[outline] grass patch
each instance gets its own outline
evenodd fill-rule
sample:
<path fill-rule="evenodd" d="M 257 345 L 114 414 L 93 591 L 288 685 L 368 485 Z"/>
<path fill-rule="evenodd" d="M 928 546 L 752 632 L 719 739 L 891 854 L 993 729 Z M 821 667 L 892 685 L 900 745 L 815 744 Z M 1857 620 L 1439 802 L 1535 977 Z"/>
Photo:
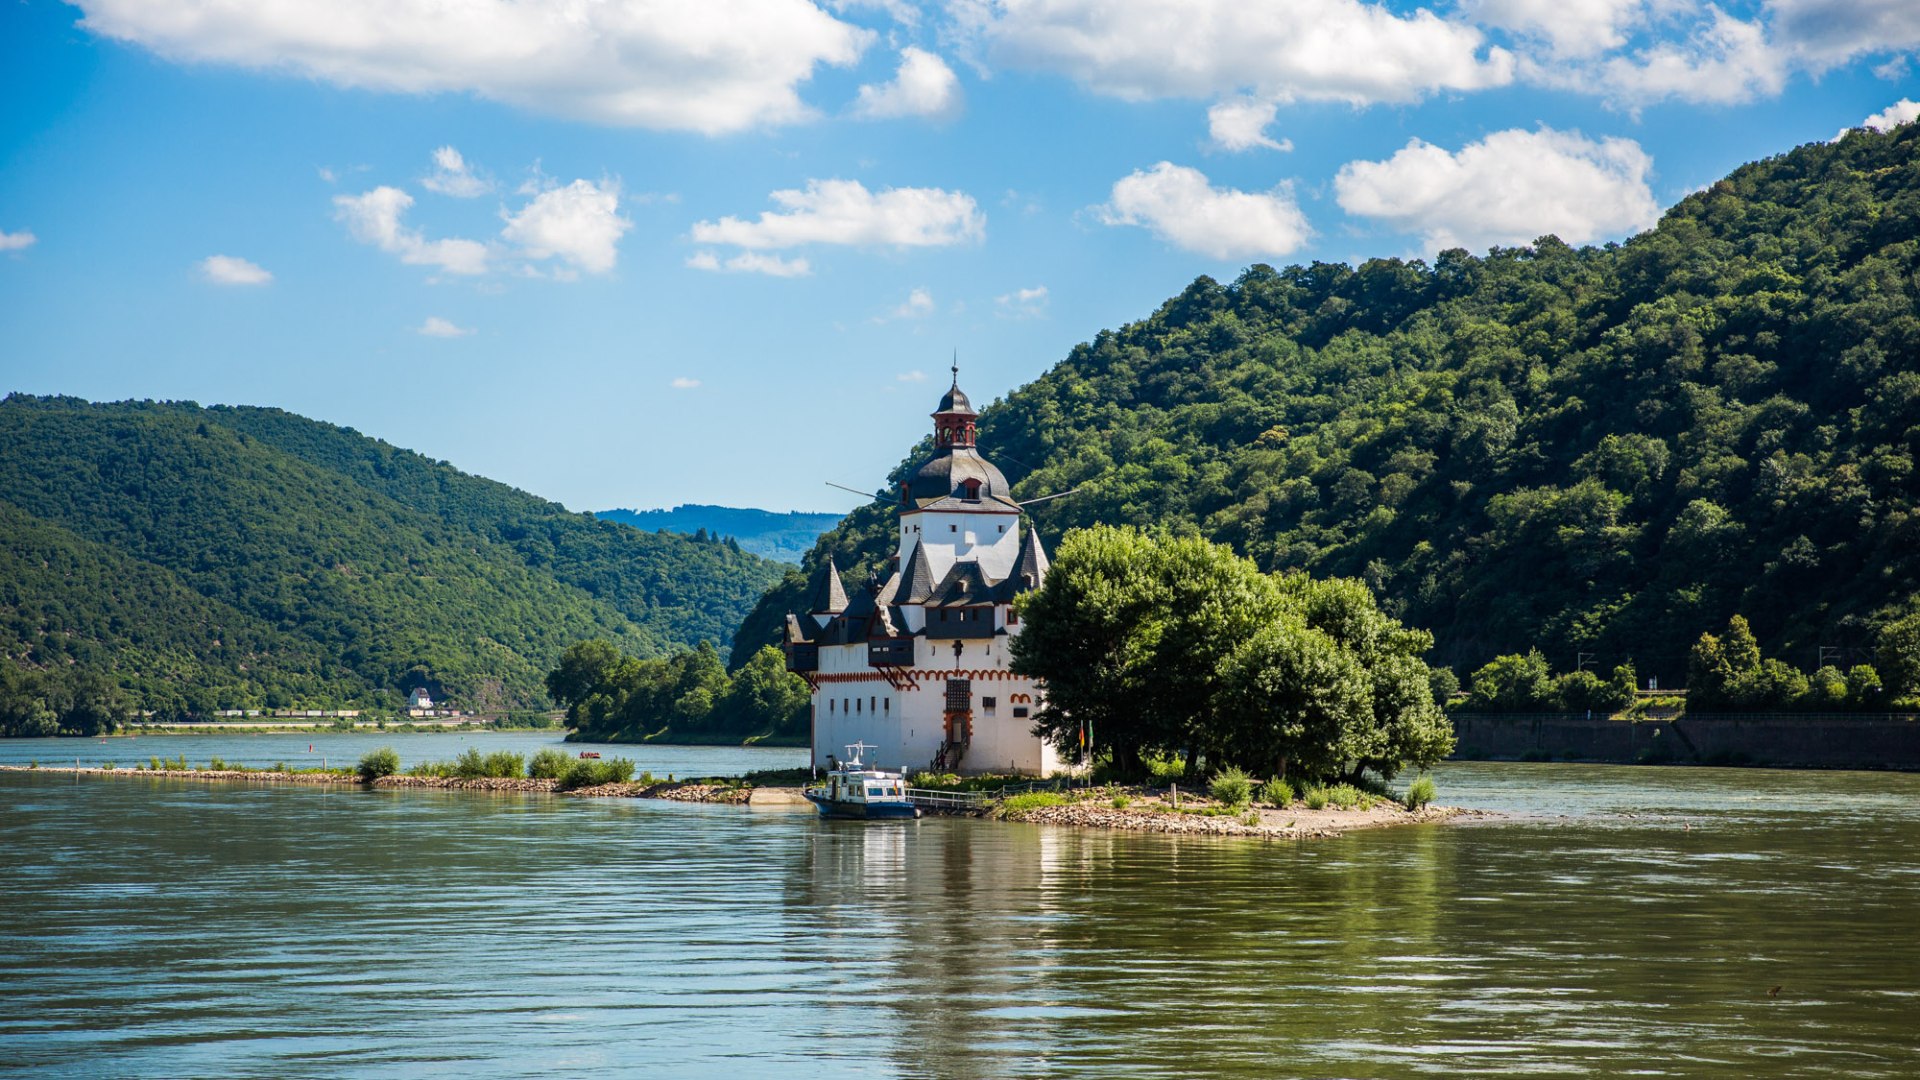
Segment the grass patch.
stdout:
<path fill-rule="evenodd" d="M 1404 805 L 1411 811 L 1417 811 L 1432 803 L 1436 795 L 1436 785 L 1431 777 L 1422 775 L 1411 782 L 1404 800 Z"/>
<path fill-rule="evenodd" d="M 1047 791 L 1035 791 L 1007 797 L 999 802 L 996 808 L 1000 816 L 1016 821 L 1033 810 L 1045 807 L 1064 805 L 1070 801 L 1062 793 Z"/>

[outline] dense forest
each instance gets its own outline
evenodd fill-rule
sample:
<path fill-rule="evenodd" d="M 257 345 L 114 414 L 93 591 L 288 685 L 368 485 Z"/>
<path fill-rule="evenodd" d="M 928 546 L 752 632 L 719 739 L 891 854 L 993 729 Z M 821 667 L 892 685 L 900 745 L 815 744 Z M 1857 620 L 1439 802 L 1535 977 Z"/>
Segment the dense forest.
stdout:
<path fill-rule="evenodd" d="M 543 677 L 572 641 L 601 637 L 638 656 L 658 656 L 708 640 L 725 645 L 740 616 L 782 569 L 722 539 L 651 533 L 595 519 L 354 432 L 277 410 L 144 402 L 105 404 L 15 395 L 0 403 L 0 659 L 13 687 L 67 686 L 82 673 L 121 690 L 125 706 L 165 713 L 289 706 L 398 705 L 405 690 L 420 685 L 465 707 L 492 708 L 546 703 Z"/>
<path fill-rule="evenodd" d="M 635 742 L 651 738 L 738 741 L 747 737 L 804 735 L 808 729 L 809 687 L 803 679 L 787 671 L 783 652 L 766 645 L 735 672 L 728 673 L 718 653 L 708 642 L 665 658 L 641 659 L 622 654 L 611 642 L 593 639 L 570 646 L 545 681 L 551 697 L 567 708 L 567 722 L 580 738 L 595 741 Z"/>
<path fill-rule="evenodd" d="M 668 510 L 614 509 L 595 513 L 600 520 L 615 521 L 648 530 L 663 530 L 697 536 L 703 533 L 734 539 L 743 550 L 776 561 L 797 564 L 822 534 L 839 522 L 840 513 L 782 512 L 699 504 L 684 504 Z"/>
<path fill-rule="evenodd" d="M 1080 494 L 1031 508 L 1044 536 L 1103 522 L 1225 541 L 1264 568 L 1364 579 L 1391 616 L 1434 632 L 1432 660 L 1467 674 L 1499 655 L 1538 651 L 1562 669 L 1627 665 L 1669 687 L 1684 684 L 1692 644 L 1740 613 L 1765 651 L 1803 669 L 1870 660 L 1876 631 L 1915 605 L 1920 582 L 1920 204 L 1920 124 L 1882 135 L 1860 131 L 1747 166 L 1671 208 L 1656 228 L 1619 245 L 1574 249 L 1552 238 L 1479 256 L 1451 249 L 1435 259 L 1249 268 L 1230 285 L 1202 277 L 1146 319 L 1094 337 L 1043 376 L 983 411 L 979 441 L 1026 499 L 1078 487 Z M 879 567 L 893 549 L 892 504 L 885 491 L 827 535 L 757 607 L 735 640 L 736 660 L 769 642 L 829 554 L 856 579 Z"/>

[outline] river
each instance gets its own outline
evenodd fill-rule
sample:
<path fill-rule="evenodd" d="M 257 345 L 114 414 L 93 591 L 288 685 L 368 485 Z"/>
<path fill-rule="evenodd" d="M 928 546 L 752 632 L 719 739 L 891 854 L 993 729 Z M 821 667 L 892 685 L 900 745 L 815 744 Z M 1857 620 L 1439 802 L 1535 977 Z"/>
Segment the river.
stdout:
<path fill-rule="evenodd" d="M 1790 1076 L 1914 1077 L 1920 1065 L 1920 776 L 1459 762 L 1438 770 L 1442 802 L 1502 811 L 1487 822 L 1396 828 L 1304 843 L 1124 834 L 948 819 L 880 826 L 821 822 L 809 813 L 656 802 L 0 774 L 7 912 L 0 924 L 0 1075 L 225 1076 L 1065 1077 Z M 671 748 L 682 773 L 790 763 L 787 752 Z M 172 736 L 115 753 L 122 765 L 188 744 Z M 453 736 L 422 736 L 427 757 L 459 753 Z"/>

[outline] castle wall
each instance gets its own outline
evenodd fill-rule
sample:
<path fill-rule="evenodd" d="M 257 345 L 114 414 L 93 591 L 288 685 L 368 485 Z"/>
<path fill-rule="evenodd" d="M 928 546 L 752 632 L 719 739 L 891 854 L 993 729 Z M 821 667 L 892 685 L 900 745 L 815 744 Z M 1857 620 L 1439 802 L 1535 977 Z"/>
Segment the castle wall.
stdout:
<path fill-rule="evenodd" d="M 1017 560 L 1019 548 L 1019 513 L 984 511 L 972 512 L 903 511 L 900 515 L 899 553 L 900 565 L 904 568 L 916 542 L 922 544 L 935 580 L 942 580 L 957 561 L 977 561 L 988 578 L 1003 579 L 1009 575 Z"/>

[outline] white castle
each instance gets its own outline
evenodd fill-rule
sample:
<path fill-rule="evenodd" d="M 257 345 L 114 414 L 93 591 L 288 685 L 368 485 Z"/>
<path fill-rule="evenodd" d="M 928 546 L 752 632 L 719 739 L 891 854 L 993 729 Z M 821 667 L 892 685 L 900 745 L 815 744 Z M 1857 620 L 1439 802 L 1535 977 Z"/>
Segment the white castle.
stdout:
<path fill-rule="evenodd" d="M 935 411 L 935 451 L 901 487 L 898 505 L 898 550 L 885 581 L 876 577 L 850 595 L 830 559 L 805 614 L 788 614 L 784 640 L 789 669 L 802 675 L 812 687 L 812 758 L 821 767 L 848 745 L 863 742 L 873 749 L 868 762 L 913 769 L 1046 775 L 1069 767 L 1055 748 L 1031 732 L 1042 693 L 1033 681 L 1010 672 L 1009 641 L 1021 631 L 1011 605 L 1015 595 L 1040 587 L 1049 565 L 1036 531 L 1020 529 L 1022 513 L 1002 472 L 980 456 L 975 446 L 977 414 L 955 381 Z"/>

